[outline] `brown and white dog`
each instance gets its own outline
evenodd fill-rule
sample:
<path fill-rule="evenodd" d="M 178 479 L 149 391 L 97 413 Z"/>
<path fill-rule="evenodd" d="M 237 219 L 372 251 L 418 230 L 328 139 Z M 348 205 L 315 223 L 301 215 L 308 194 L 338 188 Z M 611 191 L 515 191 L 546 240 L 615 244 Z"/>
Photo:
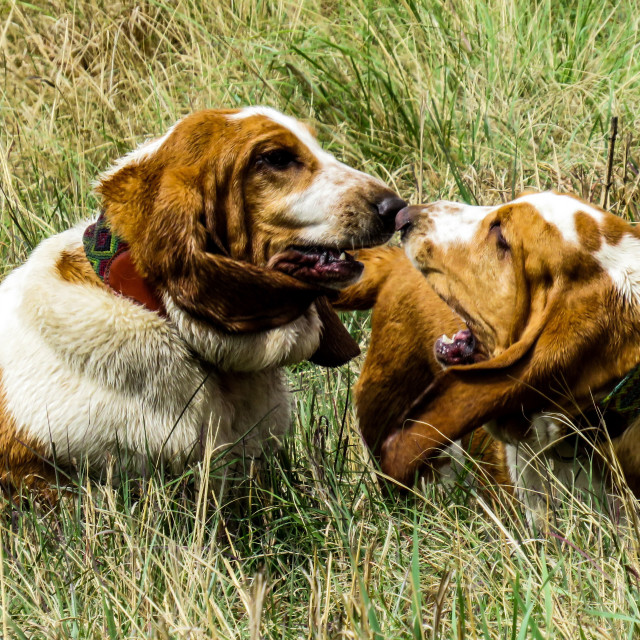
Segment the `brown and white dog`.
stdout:
<path fill-rule="evenodd" d="M 538 451 L 555 446 L 567 435 L 567 422 L 576 421 L 640 363 L 640 234 L 630 223 L 576 198 L 549 192 L 525 195 L 500 207 L 477 207 L 448 202 L 406 208 L 396 217 L 409 261 L 393 249 L 374 249 L 357 254 L 366 264 L 362 281 L 343 292 L 336 303 L 343 308 L 364 307 L 373 290 L 377 300 L 372 323 L 372 342 L 357 390 L 358 411 L 365 439 L 379 459 L 383 471 L 404 485 L 412 482 L 442 449 L 485 424 L 502 445 L 476 430 L 494 476 L 527 488 L 541 488 L 530 463 Z M 627 417 L 615 416 L 614 450 L 631 489 L 640 494 L 640 410 Z M 523 442 L 530 453 L 523 456 Z M 438 364 L 447 368 L 438 374 Z M 409 259 L 418 270 L 411 271 Z"/>
<path fill-rule="evenodd" d="M 137 471 L 157 462 L 175 471 L 201 455 L 207 440 L 217 449 L 233 447 L 250 457 L 259 456 L 267 440 L 274 446 L 290 424 L 290 407 L 281 366 L 312 358 L 324 364 L 338 364 L 354 354 L 349 345 L 339 351 L 345 331 L 323 297 L 357 280 L 363 267 L 344 250 L 385 242 L 393 232 L 394 215 L 406 204 L 378 179 L 348 167 L 320 148 L 310 127 L 271 108 L 253 107 L 239 110 L 203 111 L 183 118 L 161 138 L 145 144 L 116 163 L 96 184 L 104 210 L 97 223 L 86 222 L 40 243 L 25 264 L 10 274 L 0 286 L 0 460 L 3 483 L 36 485 L 53 478 L 52 462 L 63 468 L 88 461 L 90 471 L 101 473 L 113 458 Z"/>
<path fill-rule="evenodd" d="M 467 329 L 451 339 L 441 339 L 436 348 L 452 354 L 460 353 L 470 364 L 454 364 L 442 374 L 409 413 L 407 427 L 388 436 L 382 448 L 381 466 L 392 476 L 406 483 L 443 442 L 458 438 L 486 423 L 495 435 L 507 443 L 507 462 L 512 476 L 527 487 L 528 480 L 519 478 L 518 443 L 525 441 L 533 448 L 545 448 L 564 437 L 565 420 L 553 416 L 579 418 L 640 363 L 640 235 L 630 223 L 573 197 L 553 193 L 527 194 L 508 204 L 495 207 L 475 207 L 441 202 L 425 207 L 412 207 L 399 214 L 398 225 L 402 230 L 407 254 L 441 298 L 466 321 Z M 613 439 L 614 451 L 632 490 L 640 490 L 640 422 L 633 412 L 628 423 L 616 420 L 621 435 Z"/>

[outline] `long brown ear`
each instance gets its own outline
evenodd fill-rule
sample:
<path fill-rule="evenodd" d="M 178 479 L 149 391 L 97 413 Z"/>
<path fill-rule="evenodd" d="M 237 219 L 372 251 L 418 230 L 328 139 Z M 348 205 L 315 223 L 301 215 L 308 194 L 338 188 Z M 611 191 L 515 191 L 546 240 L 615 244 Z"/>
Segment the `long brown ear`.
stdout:
<path fill-rule="evenodd" d="M 344 364 L 360 354 L 360 349 L 357 343 L 351 336 L 346 328 L 342 323 L 326 297 L 321 297 L 316 300 L 316 307 L 323 327 L 320 344 L 317 350 L 309 359 L 313 363 L 328 367 L 336 367 Z"/>
<path fill-rule="evenodd" d="M 187 267 L 167 280 L 166 287 L 176 304 L 193 316 L 201 319 L 227 332 L 253 332 L 266 330 L 289 323 L 303 314 L 314 300 L 325 292 L 311 287 L 284 274 L 220 256 L 201 255 L 195 257 Z"/>
<path fill-rule="evenodd" d="M 308 285 L 285 274 L 212 252 L 212 237 L 216 238 L 216 216 L 226 216 L 228 203 L 220 202 L 215 185 L 203 186 L 203 171 L 199 166 L 166 168 L 161 155 L 127 166 L 103 179 L 97 190 L 102 196 L 107 217 L 116 232 L 129 243 L 133 261 L 144 277 L 157 289 L 168 292 L 176 304 L 190 314 L 227 332 L 255 332 L 283 325 L 299 317 L 318 296 L 326 294 L 326 290 Z M 232 171 L 226 170 L 219 180 L 229 182 L 222 191 L 229 195 L 233 188 Z"/>
<path fill-rule="evenodd" d="M 366 310 L 371 309 L 377 301 L 378 295 L 394 268 L 414 269 L 400 247 L 383 246 L 359 250 L 353 254 L 354 258 L 364 264 L 364 270 L 360 279 L 354 284 L 342 290 L 332 303 L 334 308 L 343 311 Z"/>
<path fill-rule="evenodd" d="M 427 460 L 445 446 L 471 432 L 493 417 L 515 411 L 537 396 L 536 391 L 522 379 L 528 363 L 523 362 L 509 371 L 503 369 L 463 372 L 459 370 L 444 371 L 416 402 L 403 421 L 403 427 L 388 436 L 377 452 L 383 471 L 403 484 L 410 484 L 418 471 Z"/>

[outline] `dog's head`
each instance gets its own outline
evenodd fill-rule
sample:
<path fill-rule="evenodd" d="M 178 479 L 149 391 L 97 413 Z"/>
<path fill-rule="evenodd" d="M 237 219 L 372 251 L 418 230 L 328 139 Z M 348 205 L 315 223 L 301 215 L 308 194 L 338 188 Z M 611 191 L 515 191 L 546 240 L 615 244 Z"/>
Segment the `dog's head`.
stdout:
<path fill-rule="evenodd" d="M 133 260 L 142 275 L 161 293 L 191 315 L 226 331 L 256 331 L 285 324 L 300 315 L 316 297 L 355 282 L 363 268 L 346 250 L 384 242 L 391 236 L 395 214 L 405 203 L 378 179 L 346 166 L 321 149 L 309 127 L 272 109 L 257 107 L 239 110 L 203 111 L 181 119 L 164 137 L 146 144 L 124 158 L 102 176 L 97 187 L 110 225 L 129 245 Z"/>
<path fill-rule="evenodd" d="M 540 356 L 562 360 L 586 343 L 609 342 L 624 332 L 624 316 L 631 313 L 630 325 L 640 309 L 640 269 L 635 253 L 640 247 L 640 241 L 634 228 L 624 220 L 572 196 L 547 192 L 525 195 L 507 204 L 495 207 L 477 207 L 447 202 L 438 202 L 422 207 L 408 207 L 399 215 L 405 249 L 409 257 L 438 294 L 461 316 L 469 329 L 456 341 L 444 336 L 435 345 L 437 355 L 443 365 L 475 364 L 476 369 L 512 365 L 540 341 Z M 628 368 L 624 353 L 619 355 L 624 361 L 621 366 Z"/>
<path fill-rule="evenodd" d="M 569 405 L 575 409 L 590 403 L 640 361 L 640 238 L 632 224 L 572 196 L 548 192 L 526 195 L 498 207 L 476 207 L 446 202 L 410 207 L 398 213 L 396 224 L 402 231 L 406 253 L 436 291 L 464 320 L 468 328 L 452 337 L 443 336 L 435 343 L 436 355 L 446 369 L 408 416 L 429 426 L 416 427 L 417 439 L 405 431 L 405 437 L 391 436 L 385 448 L 386 468 L 394 473 L 414 459 L 417 465 L 437 443 L 454 439 L 489 420 L 528 408 L 551 409 Z M 399 455 L 404 445 L 408 453 Z"/>

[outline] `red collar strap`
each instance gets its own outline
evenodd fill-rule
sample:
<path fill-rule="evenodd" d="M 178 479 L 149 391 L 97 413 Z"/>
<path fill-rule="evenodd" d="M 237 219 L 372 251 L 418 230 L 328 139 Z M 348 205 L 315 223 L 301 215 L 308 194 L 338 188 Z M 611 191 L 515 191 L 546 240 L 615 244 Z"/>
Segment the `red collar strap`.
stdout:
<path fill-rule="evenodd" d="M 138 272 L 132 259 L 128 244 L 123 240 L 113 233 L 102 211 L 96 222 L 88 226 L 83 235 L 83 243 L 86 256 L 98 277 L 102 280 L 104 284 L 116 292 L 161 315 L 166 314 L 162 301 L 147 280 Z"/>

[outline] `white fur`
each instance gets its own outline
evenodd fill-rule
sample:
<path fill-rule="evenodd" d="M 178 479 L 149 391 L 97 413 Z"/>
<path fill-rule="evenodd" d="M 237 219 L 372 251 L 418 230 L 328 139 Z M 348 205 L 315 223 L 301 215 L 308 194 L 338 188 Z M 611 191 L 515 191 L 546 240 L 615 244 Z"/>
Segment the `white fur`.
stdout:
<path fill-rule="evenodd" d="M 518 198 L 513 202 L 518 203 L 525 202 L 534 206 L 538 214 L 542 216 L 549 224 L 553 224 L 560 232 L 565 240 L 575 245 L 579 245 L 580 243 L 575 223 L 575 215 L 580 212 L 590 215 L 597 223 L 601 223 L 606 214 L 599 210 L 573 197 L 557 194 L 549 191 L 540 193 L 531 194 Z"/>
<path fill-rule="evenodd" d="M 7 406 L 19 429 L 65 465 L 87 458 L 93 471 L 103 471 L 111 458 L 127 454 L 129 466 L 142 471 L 148 462 L 162 462 L 177 470 L 202 454 L 202 445 L 211 434 L 215 448 L 225 448 L 242 439 L 240 446 L 248 456 L 258 456 L 271 438 L 278 438 L 289 428 L 290 405 L 280 365 L 310 357 L 319 343 L 320 325 L 315 308 L 285 327 L 246 336 L 228 336 L 192 320 L 170 305 L 168 320 L 110 291 L 88 284 L 73 284 L 62 279 L 55 266 L 63 250 L 80 247 L 84 224 L 42 242 L 24 265 L 10 274 L 0 286 L 0 370 Z"/>
<path fill-rule="evenodd" d="M 443 248 L 456 244 L 471 244 L 482 222 L 488 213 L 496 211 L 504 205 L 489 207 L 475 206 L 445 201 L 437 201 L 423 209 L 423 213 L 428 214 L 432 225 L 428 233 L 430 240 L 436 245 Z M 575 198 L 550 192 L 544 192 L 523 196 L 513 201 L 515 203 L 530 203 L 543 219 L 557 228 L 565 240 L 575 245 L 580 244 L 575 223 L 575 215 L 579 212 L 589 214 L 598 224 L 604 220 L 605 213 Z"/>
<path fill-rule="evenodd" d="M 600 249 L 595 253 L 595 257 L 605 270 L 624 299 L 631 304 L 640 305 L 640 239 L 631 235 L 624 235 L 617 244 L 613 245 L 604 242 Z"/>
<path fill-rule="evenodd" d="M 435 245 L 444 249 L 450 246 L 458 244 L 471 244 L 476 235 L 481 224 L 487 214 L 491 211 L 492 207 L 475 206 L 445 201 L 437 201 L 422 210 L 423 214 L 428 214 L 431 225 L 428 232 L 429 238 Z"/>

